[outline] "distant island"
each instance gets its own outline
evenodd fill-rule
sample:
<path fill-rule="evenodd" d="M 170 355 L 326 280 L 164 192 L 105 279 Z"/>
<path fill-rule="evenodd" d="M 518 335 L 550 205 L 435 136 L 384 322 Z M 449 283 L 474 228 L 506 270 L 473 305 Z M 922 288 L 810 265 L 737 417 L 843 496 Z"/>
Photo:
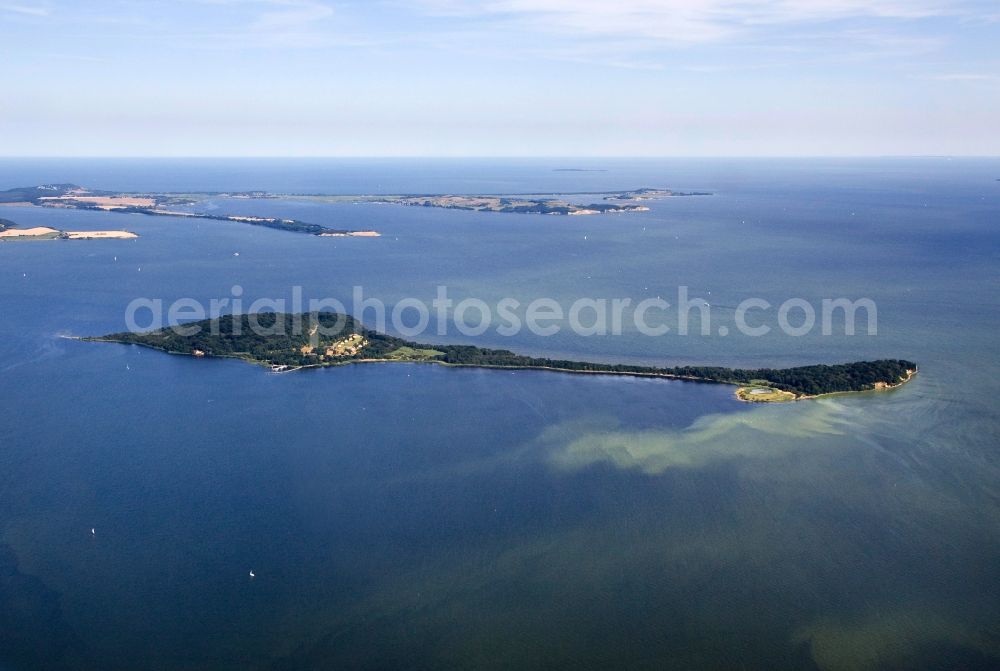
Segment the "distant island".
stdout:
<path fill-rule="evenodd" d="M 494 195 L 420 195 L 367 197 L 369 201 L 403 205 L 465 210 L 523 214 L 569 215 L 587 215 L 643 211 L 650 210 L 645 205 L 621 204 L 607 201 L 630 201 L 651 200 L 671 197 L 712 195 L 706 192 L 677 192 L 667 189 L 642 188 L 637 190 L 606 193 L 607 192 L 566 193 L 552 194 L 553 197 L 534 197 L 522 194 Z M 582 195 L 603 195 L 604 203 L 578 204 L 568 202 L 558 197 L 575 196 Z"/>
<path fill-rule="evenodd" d="M 712 194 L 708 192 L 676 192 L 666 189 L 641 188 L 636 190 L 613 193 L 605 196 L 605 200 L 634 201 L 652 200 L 669 197 L 688 196 L 707 196 Z"/>
<path fill-rule="evenodd" d="M 513 196 L 490 196 L 428 195 L 426 196 L 390 196 L 370 199 L 375 202 L 403 205 L 489 212 L 524 214 L 567 215 L 585 215 L 640 211 L 648 211 L 648 207 L 636 205 L 623 205 L 606 203 L 579 205 L 557 199 L 539 198 L 535 199 Z"/>
<path fill-rule="evenodd" d="M 348 315 L 330 312 L 302 314 L 270 313 L 221 317 L 182 325 L 186 336 L 173 327 L 142 333 L 125 332 L 80 339 L 86 341 L 134 344 L 172 353 L 201 357 L 229 357 L 265 366 L 276 372 L 368 362 L 425 362 L 445 365 L 513 369 L 538 369 L 573 373 L 610 374 L 677 379 L 738 386 L 737 395 L 741 400 L 767 402 L 795 400 L 833 393 L 870 391 L 892 388 L 907 382 L 917 372 L 917 364 L 904 360 L 888 359 L 832 365 L 815 365 L 778 369 L 740 369 L 696 366 L 662 367 L 596 363 L 523 356 L 503 349 L 489 349 L 466 345 L 431 345 L 416 343 L 368 329 Z"/>

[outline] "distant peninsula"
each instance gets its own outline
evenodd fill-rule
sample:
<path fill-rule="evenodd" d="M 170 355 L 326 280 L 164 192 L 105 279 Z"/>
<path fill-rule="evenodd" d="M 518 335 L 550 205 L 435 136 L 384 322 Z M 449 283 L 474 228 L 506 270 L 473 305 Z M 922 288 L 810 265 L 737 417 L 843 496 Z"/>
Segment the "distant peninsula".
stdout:
<path fill-rule="evenodd" d="M 466 345 L 432 345 L 416 343 L 368 329 L 348 315 L 330 312 L 301 314 L 267 313 L 223 317 L 142 333 L 125 332 L 80 339 L 87 341 L 133 344 L 189 356 L 235 358 L 267 367 L 276 372 L 368 362 L 424 362 L 455 366 L 512 369 L 534 369 L 586 374 L 610 374 L 677 379 L 739 386 L 736 396 L 742 400 L 768 402 L 796 400 L 834 393 L 872 391 L 896 387 L 911 379 L 918 369 L 916 364 L 907 360 L 888 359 L 832 365 L 815 365 L 778 369 L 742 369 L 697 366 L 659 367 L 585 362 L 524 356 L 503 349 L 489 349 Z"/>
<path fill-rule="evenodd" d="M 220 215 L 173 209 L 181 206 L 195 204 L 198 200 L 187 195 L 162 193 L 126 193 L 92 190 L 73 184 L 65 183 L 16 188 L 0 192 L 0 205 L 27 205 L 68 209 L 95 210 L 124 213 L 226 221 L 266 227 L 291 232 L 328 237 L 378 237 L 378 233 L 374 231 L 358 231 L 333 228 L 286 218 L 237 215 Z M 242 197 L 270 197 L 264 192 L 253 192 Z"/>

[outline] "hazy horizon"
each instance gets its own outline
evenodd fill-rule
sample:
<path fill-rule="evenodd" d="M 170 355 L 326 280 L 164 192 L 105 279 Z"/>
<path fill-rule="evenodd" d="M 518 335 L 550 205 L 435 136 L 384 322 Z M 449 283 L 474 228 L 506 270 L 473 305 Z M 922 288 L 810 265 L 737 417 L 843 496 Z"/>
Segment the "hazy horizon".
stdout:
<path fill-rule="evenodd" d="M 1 155 L 13 157 L 245 157 L 753 157 L 1000 156 L 994 116 L 1000 107 L 1000 65 L 995 46 L 1000 36 L 1000 10 L 986 1 L 812 0 L 758 2 L 662 0 L 418 0 L 409 4 L 383 0 L 186 0 L 174 3 L 139 3 L 0 0 L 0 51 L 9 74 L 0 116 Z"/>
<path fill-rule="evenodd" d="M 0 154 L 0 160 L 173 160 L 400 160 L 586 160 L 590 161 L 609 160 L 684 160 L 688 159 L 709 160 L 741 160 L 745 159 L 776 160 L 839 159 L 851 160 L 882 159 L 991 159 L 1000 158 L 1000 152 L 993 154 L 829 154 L 771 155 L 761 154 L 649 155 L 524 155 L 520 154 L 472 155 L 379 155 L 375 154 L 359 155 L 237 155 L 229 154 L 173 155 L 166 154 L 154 155 L 112 155 L 10 155 Z"/>

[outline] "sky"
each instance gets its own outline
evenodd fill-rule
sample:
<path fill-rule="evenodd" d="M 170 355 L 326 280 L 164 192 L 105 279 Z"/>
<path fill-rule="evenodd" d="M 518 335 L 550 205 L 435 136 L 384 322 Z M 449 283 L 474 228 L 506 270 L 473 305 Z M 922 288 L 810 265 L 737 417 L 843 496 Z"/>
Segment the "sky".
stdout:
<path fill-rule="evenodd" d="M 1000 155 L 1000 2 L 993 0 L 153 0 L 0 0 L 0 156 L 773 156 Z"/>

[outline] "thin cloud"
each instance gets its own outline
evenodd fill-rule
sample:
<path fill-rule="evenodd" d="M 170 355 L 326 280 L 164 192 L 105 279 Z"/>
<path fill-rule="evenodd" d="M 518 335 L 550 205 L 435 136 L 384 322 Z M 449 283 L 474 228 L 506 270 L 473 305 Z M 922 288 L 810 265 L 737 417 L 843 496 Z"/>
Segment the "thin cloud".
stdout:
<path fill-rule="evenodd" d="M 52 12 L 46 7 L 6 4 L 0 4 L 0 11 L 5 12 L 29 16 L 42 17 L 48 17 Z"/>
<path fill-rule="evenodd" d="M 943 74 L 925 75 L 921 78 L 939 81 L 998 81 L 1000 78 L 996 75 L 981 73 L 947 73 Z"/>
<path fill-rule="evenodd" d="M 981 21 L 997 11 L 981 1 L 879 0 L 623 0 L 613 3 L 602 0 L 417 0 L 416 4 L 385 0 L 388 7 L 422 14 L 426 31 L 434 36 L 436 23 L 485 35 L 471 44 L 483 54 L 504 51 L 513 57 L 596 64 L 605 67 L 657 70 L 670 68 L 673 54 L 681 50 L 695 53 L 702 63 L 685 62 L 684 69 L 701 66 L 717 71 L 757 66 L 786 67 L 793 63 L 861 62 L 907 58 L 937 50 L 947 43 L 947 22 Z M 929 18 L 936 19 L 935 32 L 913 30 L 917 21 L 926 26 Z M 775 59 L 778 51 L 799 53 L 801 60 Z M 449 41 L 450 48 L 459 48 L 459 41 Z"/>
<path fill-rule="evenodd" d="M 985 9 L 977 12 L 976 3 L 944 3 L 919 0 L 774 0 L 768 2 L 753 2 L 746 0 L 626 0 L 610 3 L 605 0 L 495 0 L 484 2 L 473 0 L 425 0 L 419 5 L 431 14 L 470 19 L 503 19 L 535 32 L 589 36 L 626 36 L 679 45 L 706 42 L 715 42 L 750 32 L 753 28 L 774 25 L 807 24 L 857 18 L 911 20 L 939 16 L 968 16 L 986 13 Z"/>
<path fill-rule="evenodd" d="M 161 39 L 168 39 L 176 47 L 221 50 L 248 48 L 268 48 L 293 49 L 356 46 L 372 44 L 370 40 L 350 38 L 339 33 L 331 20 L 337 15 L 332 4 L 316 0 L 187 0 L 189 5 L 223 10 L 227 19 L 221 24 L 217 16 L 184 28 L 179 34 L 174 26 L 160 35 Z"/>
<path fill-rule="evenodd" d="M 269 3 L 271 8 L 261 12 L 250 25 L 248 29 L 259 33 L 278 32 L 301 32 L 333 16 L 334 10 L 329 6 L 320 2 L 306 2 L 293 2 Z"/>

